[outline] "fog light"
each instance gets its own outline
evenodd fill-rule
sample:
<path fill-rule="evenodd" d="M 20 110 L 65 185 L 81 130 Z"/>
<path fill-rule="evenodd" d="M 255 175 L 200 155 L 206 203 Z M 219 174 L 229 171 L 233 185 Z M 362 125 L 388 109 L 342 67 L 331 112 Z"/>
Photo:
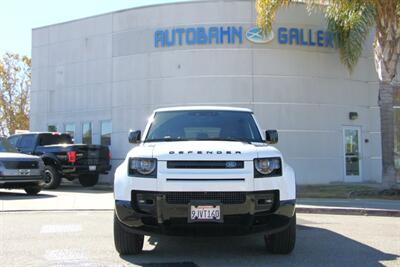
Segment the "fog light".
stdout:
<path fill-rule="evenodd" d="M 153 195 L 143 194 L 137 194 L 136 200 L 139 207 L 142 206 L 150 206 L 154 205 L 155 201 L 154 197 Z"/>
<path fill-rule="evenodd" d="M 273 203 L 273 200 L 271 199 L 259 199 L 257 203 L 259 205 L 268 205 Z"/>
<path fill-rule="evenodd" d="M 259 194 L 255 196 L 256 204 L 256 210 L 260 211 L 260 210 L 264 211 L 268 211 L 272 209 L 274 205 L 274 195 L 272 194 Z"/>
<path fill-rule="evenodd" d="M 141 199 L 137 201 L 139 202 L 137 203 L 144 205 L 153 205 L 154 203 L 153 199 Z"/>

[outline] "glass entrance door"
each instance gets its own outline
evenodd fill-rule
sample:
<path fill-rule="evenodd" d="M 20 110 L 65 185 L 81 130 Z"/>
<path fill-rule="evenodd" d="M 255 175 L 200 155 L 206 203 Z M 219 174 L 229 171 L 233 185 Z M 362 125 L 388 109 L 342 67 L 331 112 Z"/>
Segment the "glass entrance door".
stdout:
<path fill-rule="evenodd" d="M 360 147 L 361 143 L 361 129 L 358 127 L 344 127 L 343 132 L 345 160 L 344 159 L 345 169 L 345 182 L 361 182 L 361 151 Z"/>

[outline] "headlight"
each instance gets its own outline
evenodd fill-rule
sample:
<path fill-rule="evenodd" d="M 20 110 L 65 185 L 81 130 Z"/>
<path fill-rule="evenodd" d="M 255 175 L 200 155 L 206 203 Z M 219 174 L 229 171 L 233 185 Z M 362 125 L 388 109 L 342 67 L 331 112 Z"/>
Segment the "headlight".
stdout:
<path fill-rule="evenodd" d="M 156 174 L 157 160 L 152 158 L 130 158 L 129 161 L 128 171 L 129 175 L 136 176 L 142 176 L 156 178 Z"/>
<path fill-rule="evenodd" d="M 254 160 L 254 166 L 255 172 L 254 176 L 255 178 L 262 177 L 270 177 L 281 176 L 282 174 L 281 159 L 279 158 L 259 158 Z"/>

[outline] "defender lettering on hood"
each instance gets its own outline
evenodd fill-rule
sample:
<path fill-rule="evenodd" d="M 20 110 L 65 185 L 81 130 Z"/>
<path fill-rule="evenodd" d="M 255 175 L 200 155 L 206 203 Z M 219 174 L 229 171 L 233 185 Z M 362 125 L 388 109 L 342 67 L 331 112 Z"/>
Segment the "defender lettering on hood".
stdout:
<path fill-rule="evenodd" d="M 240 151 L 228 151 L 222 152 L 224 151 L 175 151 L 170 151 L 169 153 L 170 155 L 177 154 L 181 155 L 186 154 L 204 154 L 211 155 L 215 154 L 220 155 L 225 154 L 227 155 L 238 154 L 236 155 L 241 154 L 243 153 Z"/>

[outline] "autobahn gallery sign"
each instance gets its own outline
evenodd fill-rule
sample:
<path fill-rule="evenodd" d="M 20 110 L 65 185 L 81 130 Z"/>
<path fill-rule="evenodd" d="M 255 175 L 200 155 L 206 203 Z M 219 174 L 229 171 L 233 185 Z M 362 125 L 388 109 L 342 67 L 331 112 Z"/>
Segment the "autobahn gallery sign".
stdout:
<path fill-rule="evenodd" d="M 285 27 L 281 27 L 277 28 L 276 32 L 272 31 L 268 33 L 263 33 L 259 27 L 253 27 L 246 29 L 241 26 L 219 26 L 201 27 L 184 27 L 165 29 L 159 29 L 154 32 L 154 48 L 161 48 L 179 46 L 204 45 L 219 45 L 226 44 L 235 45 L 242 44 L 245 39 L 253 43 L 260 44 L 268 43 L 276 38 L 278 43 L 282 45 L 286 45 L 312 47 L 319 47 L 334 48 L 334 37 L 333 33 L 325 30 L 317 30 L 309 28 Z"/>

